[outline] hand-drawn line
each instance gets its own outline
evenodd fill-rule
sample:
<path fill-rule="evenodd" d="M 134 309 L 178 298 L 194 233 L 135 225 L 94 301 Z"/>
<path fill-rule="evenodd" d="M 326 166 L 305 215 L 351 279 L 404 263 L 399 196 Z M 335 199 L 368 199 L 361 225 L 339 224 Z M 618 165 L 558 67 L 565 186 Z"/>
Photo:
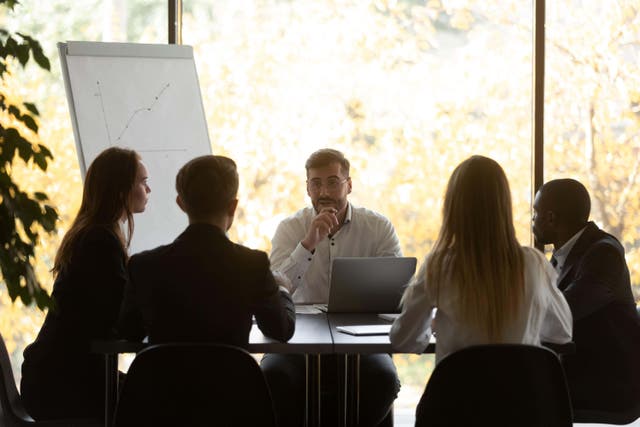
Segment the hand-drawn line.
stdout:
<path fill-rule="evenodd" d="M 130 117 L 125 126 L 116 140 L 116 141 L 120 141 L 120 140 L 137 114 L 144 111 L 152 111 L 153 108 L 157 103 L 165 91 L 170 85 L 168 82 L 160 91 L 155 97 L 153 103 L 149 106 L 140 108 L 135 110 Z"/>
<path fill-rule="evenodd" d="M 108 126 L 108 122 L 106 118 L 106 114 L 104 106 L 102 94 L 100 86 L 100 81 L 96 81 L 97 89 L 98 93 L 94 95 L 100 98 L 100 102 L 104 120 L 106 130 L 109 142 L 109 145 L 112 145 L 111 140 L 110 131 Z"/>
<path fill-rule="evenodd" d="M 139 108 L 133 111 L 126 123 L 124 127 L 118 136 L 115 141 L 117 142 L 121 140 L 123 136 L 138 113 L 145 111 L 151 112 L 155 106 L 159 101 L 165 91 L 170 87 L 170 83 L 166 83 L 155 97 L 153 102 L 148 106 Z M 110 145 L 112 144 L 111 136 L 106 115 L 104 106 L 103 97 L 100 86 L 100 81 L 97 81 L 97 87 L 98 93 L 94 96 L 98 96 L 100 99 L 101 106 L 106 129 Z"/>

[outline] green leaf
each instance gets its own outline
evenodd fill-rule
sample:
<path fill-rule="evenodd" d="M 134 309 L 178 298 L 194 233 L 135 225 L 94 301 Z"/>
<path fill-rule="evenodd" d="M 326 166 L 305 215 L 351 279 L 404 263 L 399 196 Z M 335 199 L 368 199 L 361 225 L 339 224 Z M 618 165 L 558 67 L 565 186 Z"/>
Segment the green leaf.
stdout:
<path fill-rule="evenodd" d="M 37 305 L 39 309 L 43 310 L 47 308 L 55 309 L 54 301 L 48 293 L 42 288 L 38 285 L 38 286 L 35 290 L 34 295 Z"/>
<path fill-rule="evenodd" d="M 16 57 L 17 55 L 16 51 L 18 44 L 14 38 L 10 35 L 5 42 L 5 47 L 4 45 L 5 50 L 4 57 L 9 56 L 11 56 Z"/>
<path fill-rule="evenodd" d="M 18 119 L 20 119 L 21 115 L 21 113 L 19 109 L 15 106 L 14 105 L 10 105 L 8 109 L 9 113 L 11 114 Z"/>
<path fill-rule="evenodd" d="M 35 104 L 28 102 L 24 102 L 23 104 L 25 108 L 33 114 L 37 116 L 41 115 L 40 114 Z"/>
<path fill-rule="evenodd" d="M 39 151 L 46 157 L 52 159 L 53 159 L 53 156 L 50 150 L 45 146 L 41 144 L 38 144 Z"/>
<path fill-rule="evenodd" d="M 52 308 L 54 304 L 50 296 L 37 279 L 34 268 L 36 243 L 42 230 L 48 233 L 55 232 L 59 215 L 53 206 L 44 203 L 49 199 L 44 192 L 38 191 L 28 194 L 20 190 L 10 173 L 13 162 L 17 161 L 18 155 L 26 164 L 32 160 L 40 169 L 46 170 L 49 159 L 54 159 L 51 151 L 44 145 L 32 143 L 28 137 L 24 137 L 16 127 L 7 127 L 5 123 L 0 123 L 0 195 L 2 199 L 0 206 L 0 275 L 12 301 L 20 299 L 26 306 L 35 302 L 40 309 Z M 38 41 L 28 35 L 17 32 L 12 33 L 4 28 L 0 28 L 0 80 L 10 74 L 7 63 L 14 58 L 24 67 L 32 57 L 40 67 L 50 71 L 50 63 Z M 19 102 L 15 105 L 10 105 L 6 98 L 4 91 L 0 91 L 0 112 L 7 113 L 35 133 L 39 130 L 37 119 L 40 113 L 35 104 L 30 102 Z M 11 9 L 20 2 L 15 0 L 0 0 L 0 5 Z M 24 228 L 24 233 L 17 234 L 20 228 Z M 24 132 L 30 136 L 32 132 Z M 10 118 L 9 122 L 16 123 Z"/>
<path fill-rule="evenodd" d="M 9 163 L 13 160 L 18 144 L 18 140 L 21 138 L 18 132 L 15 128 L 8 128 L 4 133 L 4 137 L 2 151 L 2 157 L 6 159 Z"/>
<path fill-rule="evenodd" d="M 29 59 L 29 54 L 30 50 L 28 44 L 21 44 L 17 45 L 15 50 L 17 59 L 19 60 L 20 64 L 24 67 L 28 61 Z"/>
<path fill-rule="evenodd" d="M 44 205 L 45 213 L 39 220 L 41 224 L 45 231 L 50 232 L 55 231 L 57 221 L 59 220 L 59 216 L 57 212 L 53 207 L 49 205 Z"/>
<path fill-rule="evenodd" d="M 50 71 L 50 64 L 49 60 L 44 53 L 40 45 L 37 41 L 33 40 L 31 45 L 33 57 L 40 67 L 49 71 Z"/>
<path fill-rule="evenodd" d="M 30 142 L 24 138 L 20 137 L 16 142 L 17 142 L 18 155 L 22 158 L 25 163 L 28 163 L 29 161 L 34 155 L 33 149 Z"/>
<path fill-rule="evenodd" d="M 13 10 L 15 5 L 18 4 L 19 4 L 19 0 L 0 0 L 0 4 L 2 4 L 9 8 L 9 9 Z"/>
<path fill-rule="evenodd" d="M 47 167 L 47 161 L 45 156 L 40 153 L 34 153 L 33 156 L 34 162 L 42 171 L 46 171 Z"/>
<path fill-rule="evenodd" d="M 21 117 L 22 122 L 30 129 L 34 132 L 37 133 L 39 128 L 37 124 L 33 118 L 29 115 L 26 114 Z"/>

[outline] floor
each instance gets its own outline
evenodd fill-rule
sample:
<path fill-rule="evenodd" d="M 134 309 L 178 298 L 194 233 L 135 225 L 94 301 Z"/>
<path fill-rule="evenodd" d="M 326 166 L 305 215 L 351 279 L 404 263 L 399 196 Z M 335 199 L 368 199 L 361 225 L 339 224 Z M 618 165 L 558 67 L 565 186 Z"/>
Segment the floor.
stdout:
<path fill-rule="evenodd" d="M 394 408 L 394 427 L 414 427 L 414 413 L 412 409 L 406 408 Z M 598 427 L 611 426 L 608 424 L 592 424 L 576 423 L 573 427 Z M 634 422 L 625 426 L 629 427 L 640 427 L 640 418 Z"/>
<path fill-rule="evenodd" d="M 421 395 L 423 391 L 423 387 L 411 387 L 403 386 L 400 391 L 399 395 L 394 404 L 394 427 L 414 427 L 415 419 L 415 408 L 420 399 Z M 598 427 L 613 426 L 610 424 L 601 424 L 579 423 L 575 423 L 573 427 Z M 632 423 L 625 426 L 629 427 L 640 427 L 640 418 Z"/>

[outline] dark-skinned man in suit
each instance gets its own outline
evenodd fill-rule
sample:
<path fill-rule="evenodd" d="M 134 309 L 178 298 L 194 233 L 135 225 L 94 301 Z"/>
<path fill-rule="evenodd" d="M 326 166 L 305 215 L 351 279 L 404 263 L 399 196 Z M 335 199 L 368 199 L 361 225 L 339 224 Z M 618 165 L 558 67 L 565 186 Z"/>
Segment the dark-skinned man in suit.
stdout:
<path fill-rule="evenodd" d="M 623 247 L 615 237 L 602 230 L 593 222 L 588 220 L 590 213 L 590 197 L 585 187 L 578 181 L 571 179 L 557 179 L 545 183 L 537 192 L 534 203 L 533 232 L 538 243 L 553 244 L 554 250 L 551 262 L 558 272 L 558 286 L 567 300 L 574 318 L 573 337 L 576 347 L 575 353 L 564 357 L 564 365 L 570 390 L 574 411 L 622 412 L 640 404 L 640 322 L 630 284 L 630 278 Z"/>

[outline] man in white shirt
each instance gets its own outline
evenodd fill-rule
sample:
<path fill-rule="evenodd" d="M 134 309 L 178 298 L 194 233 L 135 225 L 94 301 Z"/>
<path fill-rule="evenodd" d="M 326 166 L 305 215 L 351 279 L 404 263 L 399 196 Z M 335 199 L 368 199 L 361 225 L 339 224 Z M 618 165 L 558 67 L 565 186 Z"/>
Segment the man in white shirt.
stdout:
<path fill-rule="evenodd" d="M 272 240 L 271 264 L 272 268 L 288 277 L 291 282 L 294 302 L 304 304 L 328 302 L 332 260 L 336 257 L 369 257 L 402 256 L 398 238 L 390 221 L 380 214 L 367 209 L 351 205 L 347 199 L 352 190 L 352 182 L 349 173 L 350 164 L 341 152 L 331 149 L 322 149 L 313 153 L 306 162 L 307 180 L 307 193 L 311 199 L 312 207 L 306 207 L 281 222 Z M 304 358 L 299 355 L 281 355 L 269 354 L 262 359 L 262 367 L 271 389 L 278 420 L 280 426 L 303 426 L 304 408 Z M 399 390 L 400 385 L 392 358 L 387 354 L 361 355 L 360 362 L 360 426 L 376 426 L 387 414 Z"/>

